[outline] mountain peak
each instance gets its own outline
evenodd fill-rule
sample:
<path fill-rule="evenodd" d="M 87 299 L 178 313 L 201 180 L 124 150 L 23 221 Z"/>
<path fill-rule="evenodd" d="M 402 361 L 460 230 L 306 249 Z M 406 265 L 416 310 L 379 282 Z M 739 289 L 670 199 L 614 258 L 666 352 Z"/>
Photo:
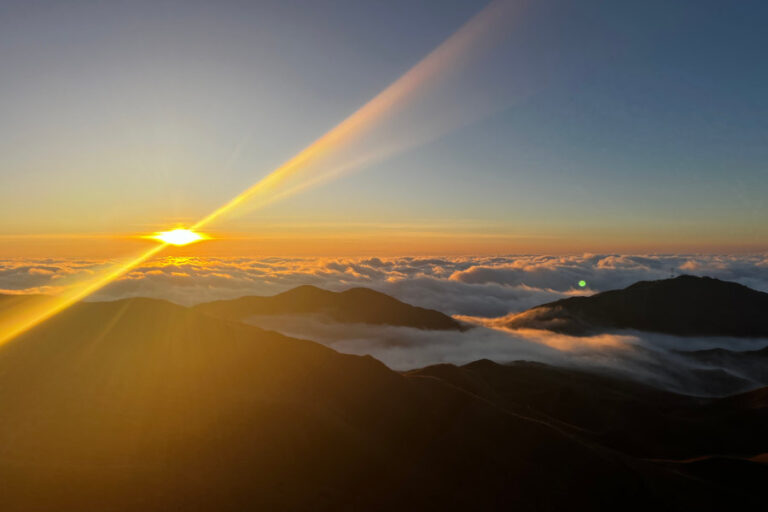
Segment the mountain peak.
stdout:
<path fill-rule="evenodd" d="M 759 337 L 768 336 L 768 294 L 751 289 L 741 284 L 708 277 L 682 275 L 674 278 L 651 281 L 640 281 L 624 289 L 608 291 L 585 297 L 576 297 L 563 299 L 536 307 L 512 318 L 509 327 L 543 328 L 568 334 L 581 335 L 613 329 L 632 329 L 684 336 L 714 336 Z"/>

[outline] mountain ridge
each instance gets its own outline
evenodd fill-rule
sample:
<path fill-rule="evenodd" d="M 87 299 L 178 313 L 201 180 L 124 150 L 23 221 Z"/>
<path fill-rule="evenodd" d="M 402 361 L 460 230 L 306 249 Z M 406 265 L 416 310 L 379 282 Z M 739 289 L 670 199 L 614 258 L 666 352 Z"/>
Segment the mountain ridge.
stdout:
<path fill-rule="evenodd" d="M 366 288 L 358 287 L 339 292 L 326 290 L 310 285 L 303 285 L 273 296 L 246 296 L 235 299 L 214 301 L 193 306 L 194 310 L 218 317 L 241 321 L 250 316 L 264 315 L 313 314 L 323 315 L 339 323 L 363 323 L 377 325 L 390 325 L 432 330 L 465 330 L 466 326 L 449 316 L 435 310 L 410 305 L 388 295 Z"/>

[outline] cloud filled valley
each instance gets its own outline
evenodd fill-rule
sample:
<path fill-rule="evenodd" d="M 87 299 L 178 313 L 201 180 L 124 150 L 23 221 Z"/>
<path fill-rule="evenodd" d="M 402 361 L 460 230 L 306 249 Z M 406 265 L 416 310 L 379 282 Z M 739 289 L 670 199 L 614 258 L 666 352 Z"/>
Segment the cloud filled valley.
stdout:
<path fill-rule="evenodd" d="M 549 301 L 624 287 L 641 280 L 663 279 L 678 274 L 706 275 L 740 283 L 761 291 L 768 291 L 768 258 L 764 256 L 690 256 L 585 255 L 579 256 L 521 256 L 470 258 L 314 259 L 283 258 L 245 259 L 162 258 L 146 263 L 94 295 L 90 300 L 113 300 L 131 297 L 161 298 L 186 306 L 217 300 L 252 295 L 272 295 L 306 284 L 337 291 L 364 286 L 392 296 L 406 303 L 441 311 L 475 327 L 463 332 L 432 331 L 402 327 L 335 323 L 314 315 L 250 317 L 246 322 L 296 337 L 311 339 L 345 353 L 374 356 L 395 370 L 408 370 L 440 363 L 465 364 L 482 358 L 500 362 L 526 360 L 601 371 L 650 382 L 664 388 L 696 394 L 723 394 L 764 385 L 764 371 L 746 368 L 736 359 L 689 357 L 685 352 L 723 349 L 732 352 L 756 351 L 768 346 L 768 339 L 686 338 L 632 331 L 578 337 L 538 330 L 505 328 L 504 317 Z M 0 289 L 5 293 L 54 293 L 72 281 L 83 277 L 108 262 L 80 260 L 7 260 L 0 263 Z"/>

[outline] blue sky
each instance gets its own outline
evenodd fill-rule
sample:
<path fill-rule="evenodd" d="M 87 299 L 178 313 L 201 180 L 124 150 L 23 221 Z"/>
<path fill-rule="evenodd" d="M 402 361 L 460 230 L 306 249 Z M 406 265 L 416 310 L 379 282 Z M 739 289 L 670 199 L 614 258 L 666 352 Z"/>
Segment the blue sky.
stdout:
<path fill-rule="evenodd" d="M 368 226 L 396 225 L 461 237 L 478 232 L 510 237 L 498 249 L 514 251 L 514 238 L 553 238 L 570 251 L 590 248 L 580 240 L 603 240 L 603 246 L 670 247 L 678 240 L 684 248 L 764 249 L 768 233 L 768 66 L 766 62 L 768 5 L 763 2 L 615 2 L 522 1 L 504 39 L 459 85 L 469 98 L 494 98 L 495 110 L 432 141 L 238 219 L 225 229 L 245 233 L 280 225 Z M 391 2 L 318 0 L 309 2 L 2 2 L 0 14 L 0 234 L 121 233 L 159 229 L 169 223 L 194 221 L 263 177 L 393 82 L 482 8 L 482 1 Z"/>

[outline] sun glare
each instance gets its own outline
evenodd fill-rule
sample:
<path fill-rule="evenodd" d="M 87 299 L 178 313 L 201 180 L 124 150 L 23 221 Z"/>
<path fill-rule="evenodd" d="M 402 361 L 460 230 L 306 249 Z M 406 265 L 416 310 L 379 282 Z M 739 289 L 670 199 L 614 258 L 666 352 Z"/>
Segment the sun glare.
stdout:
<path fill-rule="evenodd" d="M 186 245 L 205 239 L 205 236 L 190 230 L 180 228 L 169 231 L 159 232 L 150 238 L 158 240 L 171 245 L 180 246 Z"/>

